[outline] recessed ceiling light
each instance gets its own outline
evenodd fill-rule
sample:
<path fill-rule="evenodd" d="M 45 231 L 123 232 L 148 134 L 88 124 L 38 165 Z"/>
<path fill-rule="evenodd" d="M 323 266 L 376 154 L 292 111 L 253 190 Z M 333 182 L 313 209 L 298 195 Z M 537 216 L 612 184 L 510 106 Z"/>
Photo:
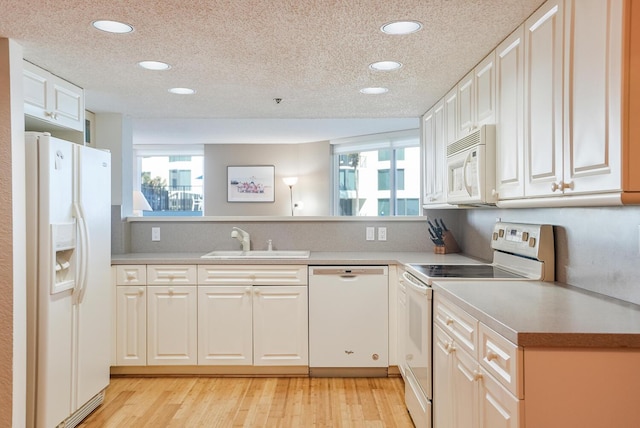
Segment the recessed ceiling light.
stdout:
<path fill-rule="evenodd" d="M 112 33 L 128 33 L 133 31 L 133 27 L 128 24 L 116 21 L 106 20 L 97 20 L 92 22 L 92 26 L 99 30 Z"/>
<path fill-rule="evenodd" d="M 417 21 L 396 21 L 385 24 L 381 27 L 381 31 L 388 34 L 397 35 L 409 34 L 418 31 L 422 28 L 422 24 Z"/>
<path fill-rule="evenodd" d="M 167 70 L 172 67 L 168 64 L 163 62 L 157 61 L 142 61 L 137 64 L 141 67 L 150 70 Z"/>
<path fill-rule="evenodd" d="M 369 87 L 360 89 L 361 94 L 370 94 L 374 95 L 381 94 L 388 92 L 388 88 L 380 87 Z"/>
<path fill-rule="evenodd" d="M 181 87 L 176 87 L 168 90 L 170 93 L 184 95 L 190 95 L 195 93 L 196 92 L 194 89 Z"/>
<path fill-rule="evenodd" d="M 389 71 L 398 69 L 402 67 L 402 63 L 395 61 L 378 61 L 380 62 L 375 62 L 369 65 L 369 68 L 373 70 L 380 71 Z"/>

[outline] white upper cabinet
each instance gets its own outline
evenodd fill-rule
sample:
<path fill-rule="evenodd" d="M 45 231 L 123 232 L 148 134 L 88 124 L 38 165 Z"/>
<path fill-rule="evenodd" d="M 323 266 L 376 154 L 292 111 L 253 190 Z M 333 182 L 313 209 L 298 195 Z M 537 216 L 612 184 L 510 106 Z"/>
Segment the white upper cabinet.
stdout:
<path fill-rule="evenodd" d="M 474 111 L 474 127 L 477 128 L 484 124 L 495 124 L 496 101 L 495 88 L 496 82 L 495 71 L 496 69 L 495 64 L 496 58 L 495 51 L 491 53 L 477 65 L 474 71 L 475 88 Z"/>
<path fill-rule="evenodd" d="M 565 14 L 565 60 L 564 115 L 565 121 L 564 144 L 564 163 L 562 185 L 570 193 L 589 193 L 621 190 L 622 94 L 622 76 L 623 2 L 619 0 L 567 0 Z"/>
<path fill-rule="evenodd" d="M 465 76 L 458 84 L 457 88 L 458 110 L 458 116 L 457 120 L 458 126 L 458 138 L 461 138 L 469 134 L 474 128 L 474 96 L 475 92 L 474 79 L 475 75 L 473 71 Z"/>
<path fill-rule="evenodd" d="M 65 128 L 84 132 L 84 96 L 83 89 L 67 81 L 60 78 L 37 66 L 23 60 L 23 81 L 24 111 L 27 116 L 39 119 L 56 128 Z"/>
<path fill-rule="evenodd" d="M 427 206 L 446 203 L 446 194 L 445 190 L 446 186 L 445 177 L 446 154 L 445 137 L 445 112 L 443 99 L 441 100 L 429 111 L 424 115 L 422 124 L 423 138 L 422 144 L 424 189 L 423 205 Z"/>
<path fill-rule="evenodd" d="M 525 22 L 525 151 L 525 196 L 538 196 L 552 194 L 553 185 L 562 181 L 563 154 L 563 130 L 562 125 L 563 85 L 563 5 L 562 1 L 548 1 Z"/>
<path fill-rule="evenodd" d="M 496 122 L 496 175 L 498 198 L 503 199 L 520 198 L 524 197 L 524 26 L 521 26 L 498 46 L 496 50 L 496 97 L 497 101 Z"/>
<path fill-rule="evenodd" d="M 486 57 L 469 73 L 457 84 L 457 132 L 456 139 L 464 137 L 484 124 L 491 124 L 495 123 L 495 52 L 493 52 Z"/>
<path fill-rule="evenodd" d="M 457 109 L 458 103 L 457 88 L 453 88 L 449 93 L 445 95 L 444 100 L 445 122 L 444 126 L 445 132 L 445 147 L 457 140 L 458 136 L 458 116 Z"/>
<path fill-rule="evenodd" d="M 625 10 L 631 15 L 630 3 L 619 0 L 559 0 L 547 2 L 524 23 L 524 140 L 521 153 L 519 139 L 521 125 L 514 76 L 519 74 L 517 56 L 521 54 L 519 29 L 498 47 L 498 80 L 497 183 L 500 207 L 547 206 L 618 205 L 626 199 L 626 203 L 638 203 L 638 188 L 640 175 L 634 175 L 634 161 L 640 154 L 633 151 L 633 138 L 624 127 L 633 129 L 632 110 L 624 111 L 637 71 L 629 59 L 638 47 L 630 41 L 633 25 L 625 25 Z M 520 175 L 522 159 L 524 163 L 524 180 L 521 184 Z M 623 50 L 625 45 L 630 47 L 629 53 Z M 629 15 L 629 23 L 635 18 Z"/>

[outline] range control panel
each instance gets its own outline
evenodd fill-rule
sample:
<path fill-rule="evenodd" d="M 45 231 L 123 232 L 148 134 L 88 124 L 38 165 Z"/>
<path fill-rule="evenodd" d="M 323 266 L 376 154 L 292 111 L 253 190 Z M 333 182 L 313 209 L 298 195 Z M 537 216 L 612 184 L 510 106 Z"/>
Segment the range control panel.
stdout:
<path fill-rule="evenodd" d="M 544 225 L 502 222 L 498 222 L 494 225 L 494 229 L 491 240 L 491 247 L 496 250 L 527 257 L 538 260 L 545 260 L 554 255 L 554 248 L 553 225 Z"/>

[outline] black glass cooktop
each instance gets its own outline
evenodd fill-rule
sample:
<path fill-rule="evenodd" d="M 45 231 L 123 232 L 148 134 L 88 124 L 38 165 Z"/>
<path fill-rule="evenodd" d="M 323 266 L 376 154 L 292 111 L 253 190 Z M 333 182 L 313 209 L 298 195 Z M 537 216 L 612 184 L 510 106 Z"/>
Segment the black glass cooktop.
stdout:
<path fill-rule="evenodd" d="M 490 265 L 446 265 L 424 264 L 411 264 L 411 267 L 423 274 L 431 278 L 472 278 L 476 279 L 507 278 L 523 278 L 524 276 L 512 273 Z"/>

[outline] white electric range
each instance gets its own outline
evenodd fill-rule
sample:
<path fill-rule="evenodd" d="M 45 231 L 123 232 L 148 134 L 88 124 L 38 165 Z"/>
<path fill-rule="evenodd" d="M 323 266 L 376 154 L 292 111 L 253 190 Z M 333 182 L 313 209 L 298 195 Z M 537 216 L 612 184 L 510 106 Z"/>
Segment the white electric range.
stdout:
<path fill-rule="evenodd" d="M 406 264 L 402 279 L 406 287 L 405 360 L 405 402 L 416 427 L 432 427 L 433 380 L 432 365 L 432 341 L 433 311 L 431 286 L 433 281 L 457 280 L 474 281 L 525 280 L 548 281 L 555 281 L 555 258 L 553 226 L 502 222 L 496 222 L 491 238 L 491 246 L 494 251 L 492 263 L 458 264 Z"/>

